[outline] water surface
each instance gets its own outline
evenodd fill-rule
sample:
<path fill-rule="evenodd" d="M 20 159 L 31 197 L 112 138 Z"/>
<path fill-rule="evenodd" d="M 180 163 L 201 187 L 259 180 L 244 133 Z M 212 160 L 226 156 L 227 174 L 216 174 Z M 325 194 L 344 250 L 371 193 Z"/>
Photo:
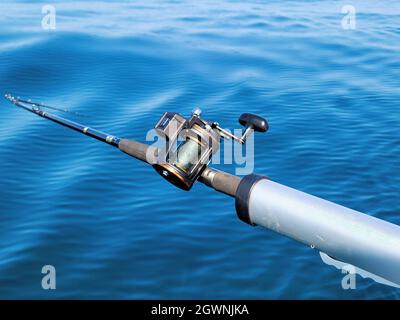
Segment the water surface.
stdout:
<path fill-rule="evenodd" d="M 195 105 L 202 107 L 204 117 L 232 129 L 238 127 L 237 120 L 241 112 L 253 112 L 269 119 L 270 132 L 256 135 L 255 171 L 282 183 L 400 225 L 399 185 L 400 123 L 399 107 L 400 95 L 399 59 L 400 39 L 400 5 L 398 1 L 351 1 L 357 10 L 357 29 L 342 30 L 342 1 L 225 1 L 103 1 L 47 1 L 57 9 L 57 30 L 42 30 L 42 4 L 28 1 L 1 1 L 0 11 L 0 93 L 11 93 L 82 113 L 89 116 L 74 119 L 115 135 L 144 141 L 145 134 L 166 110 L 188 115 Z M 175 189 L 148 167 L 108 146 L 13 107 L 4 100 L 0 104 L 0 298 L 98 298 L 147 299 L 198 298 L 391 299 L 400 297 L 399 290 L 357 276 L 357 290 L 342 290 L 340 271 L 323 264 L 317 251 L 268 230 L 250 227 L 237 219 L 232 200 L 199 184 L 190 193 Z M 57 272 L 57 290 L 47 292 L 41 288 L 41 267 L 47 264 L 55 265 Z M 234 166 L 219 164 L 218 169 L 234 172 Z"/>

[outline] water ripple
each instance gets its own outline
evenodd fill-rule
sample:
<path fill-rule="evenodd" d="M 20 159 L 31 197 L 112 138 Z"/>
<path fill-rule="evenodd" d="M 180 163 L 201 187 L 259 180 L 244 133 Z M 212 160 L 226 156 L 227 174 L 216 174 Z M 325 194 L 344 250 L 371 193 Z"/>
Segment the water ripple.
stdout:
<path fill-rule="evenodd" d="M 265 135 L 256 135 L 255 170 L 285 184 L 395 223 L 400 224 L 399 190 L 400 144 L 398 106 L 400 95 L 398 71 L 399 28 L 395 26 L 400 14 L 399 2 L 387 0 L 385 6 L 369 1 L 353 1 L 359 12 L 357 30 L 342 30 L 341 2 L 258 1 L 238 2 L 151 1 L 141 4 L 118 1 L 68 1 L 56 2 L 58 16 L 57 31 L 44 33 L 40 25 L 40 5 L 27 1 L 1 2 L 0 87 L 4 91 L 82 113 L 87 117 L 73 119 L 113 134 L 144 141 L 147 130 L 151 129 L 164 111 L 175 111 L 188 115 L 194 106 L 201 106 L 206 118 L 236 129 L 238 116 L 243 112 L 257 113 L 268 118 L 272 129 Z M 187 192 L 173 188 L 148 167 L 108 146 L 17 109 L 3 101 L 0 110 L 1 201 L 0 206 L 0 298 L 188 298 L 399 299 L 399 291 L 361 278 L 357 279 L 357 291 L 343 291 L 340 285 L 342 273 L 322 263 L 317 252 L 271 231 L 248 227 L 236 218 L 233 201 L 200 185 Z M 52 263 L 57 269 L 57 290 L 50 294 L 40 288 L 41 266 Z M 232 166 L 220 164 L 219 168 L 233 172 Z"/>

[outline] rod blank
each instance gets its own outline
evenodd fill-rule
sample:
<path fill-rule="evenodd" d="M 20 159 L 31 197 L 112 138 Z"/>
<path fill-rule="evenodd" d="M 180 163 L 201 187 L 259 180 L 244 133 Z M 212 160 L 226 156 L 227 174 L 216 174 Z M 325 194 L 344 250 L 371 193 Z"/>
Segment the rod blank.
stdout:
<path fill-rule="evenodd" d="M 48 119 L 61 125 L 69 128 L 84 134 L 88 136 L 111 145 L 118 148 L 120 138 L 89 127 L 84 125 L 64 118 L 44 111 L 41 108 L 42 105 L 19 99 L 8 94 L 4 96 L 11 102 L 15 105 L 26 110 L 44 118 Z"/>

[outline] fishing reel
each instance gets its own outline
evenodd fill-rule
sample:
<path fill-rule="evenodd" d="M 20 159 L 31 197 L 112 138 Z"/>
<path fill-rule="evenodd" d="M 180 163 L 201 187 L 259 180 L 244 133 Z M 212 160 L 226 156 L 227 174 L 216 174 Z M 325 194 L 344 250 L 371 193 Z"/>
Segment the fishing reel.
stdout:
<path fill-rule="evenodd" d="M 178 113 L 166 112 L 160 119 L 156 125 L 155 129 L 159 136 L 164 139 L 164 147 L 159 150 L 157 160 L 153 167 L 162 177 L 174 185 L 184 190 L 190 190 L 192 186 L 210 162 L 213 155 L 219 150 L 221 139 L 233 139 L 241 144 L 245 143 L 246 139 L 253 131 L 264 132 L 268 131 L 268 124 L 265 119 L 253 114 L 247 113 L 242 114 L 239 119 L 239 123 L 245 127 L 241 137 L 237 137 L 219 126 L 217 122 L 208 122 L 201 118 L 201 110 L 197 108 L 192 113 L 190 118 L 186 119 Z"/>

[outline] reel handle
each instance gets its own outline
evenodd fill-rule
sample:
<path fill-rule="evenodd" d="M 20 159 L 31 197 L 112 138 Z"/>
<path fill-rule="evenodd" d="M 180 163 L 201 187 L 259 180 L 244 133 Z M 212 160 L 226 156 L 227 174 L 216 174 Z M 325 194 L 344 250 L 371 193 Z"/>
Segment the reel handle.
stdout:
<path fill-rule="evenodd" d="M 247 129 L 250 128 L 257 132 L 266 132 L 269 128 L 269 126 L 267 120 L 259 116 L 249 113 L 244 113 L 240 116 L 239 121 L 239 123 Z"/>

